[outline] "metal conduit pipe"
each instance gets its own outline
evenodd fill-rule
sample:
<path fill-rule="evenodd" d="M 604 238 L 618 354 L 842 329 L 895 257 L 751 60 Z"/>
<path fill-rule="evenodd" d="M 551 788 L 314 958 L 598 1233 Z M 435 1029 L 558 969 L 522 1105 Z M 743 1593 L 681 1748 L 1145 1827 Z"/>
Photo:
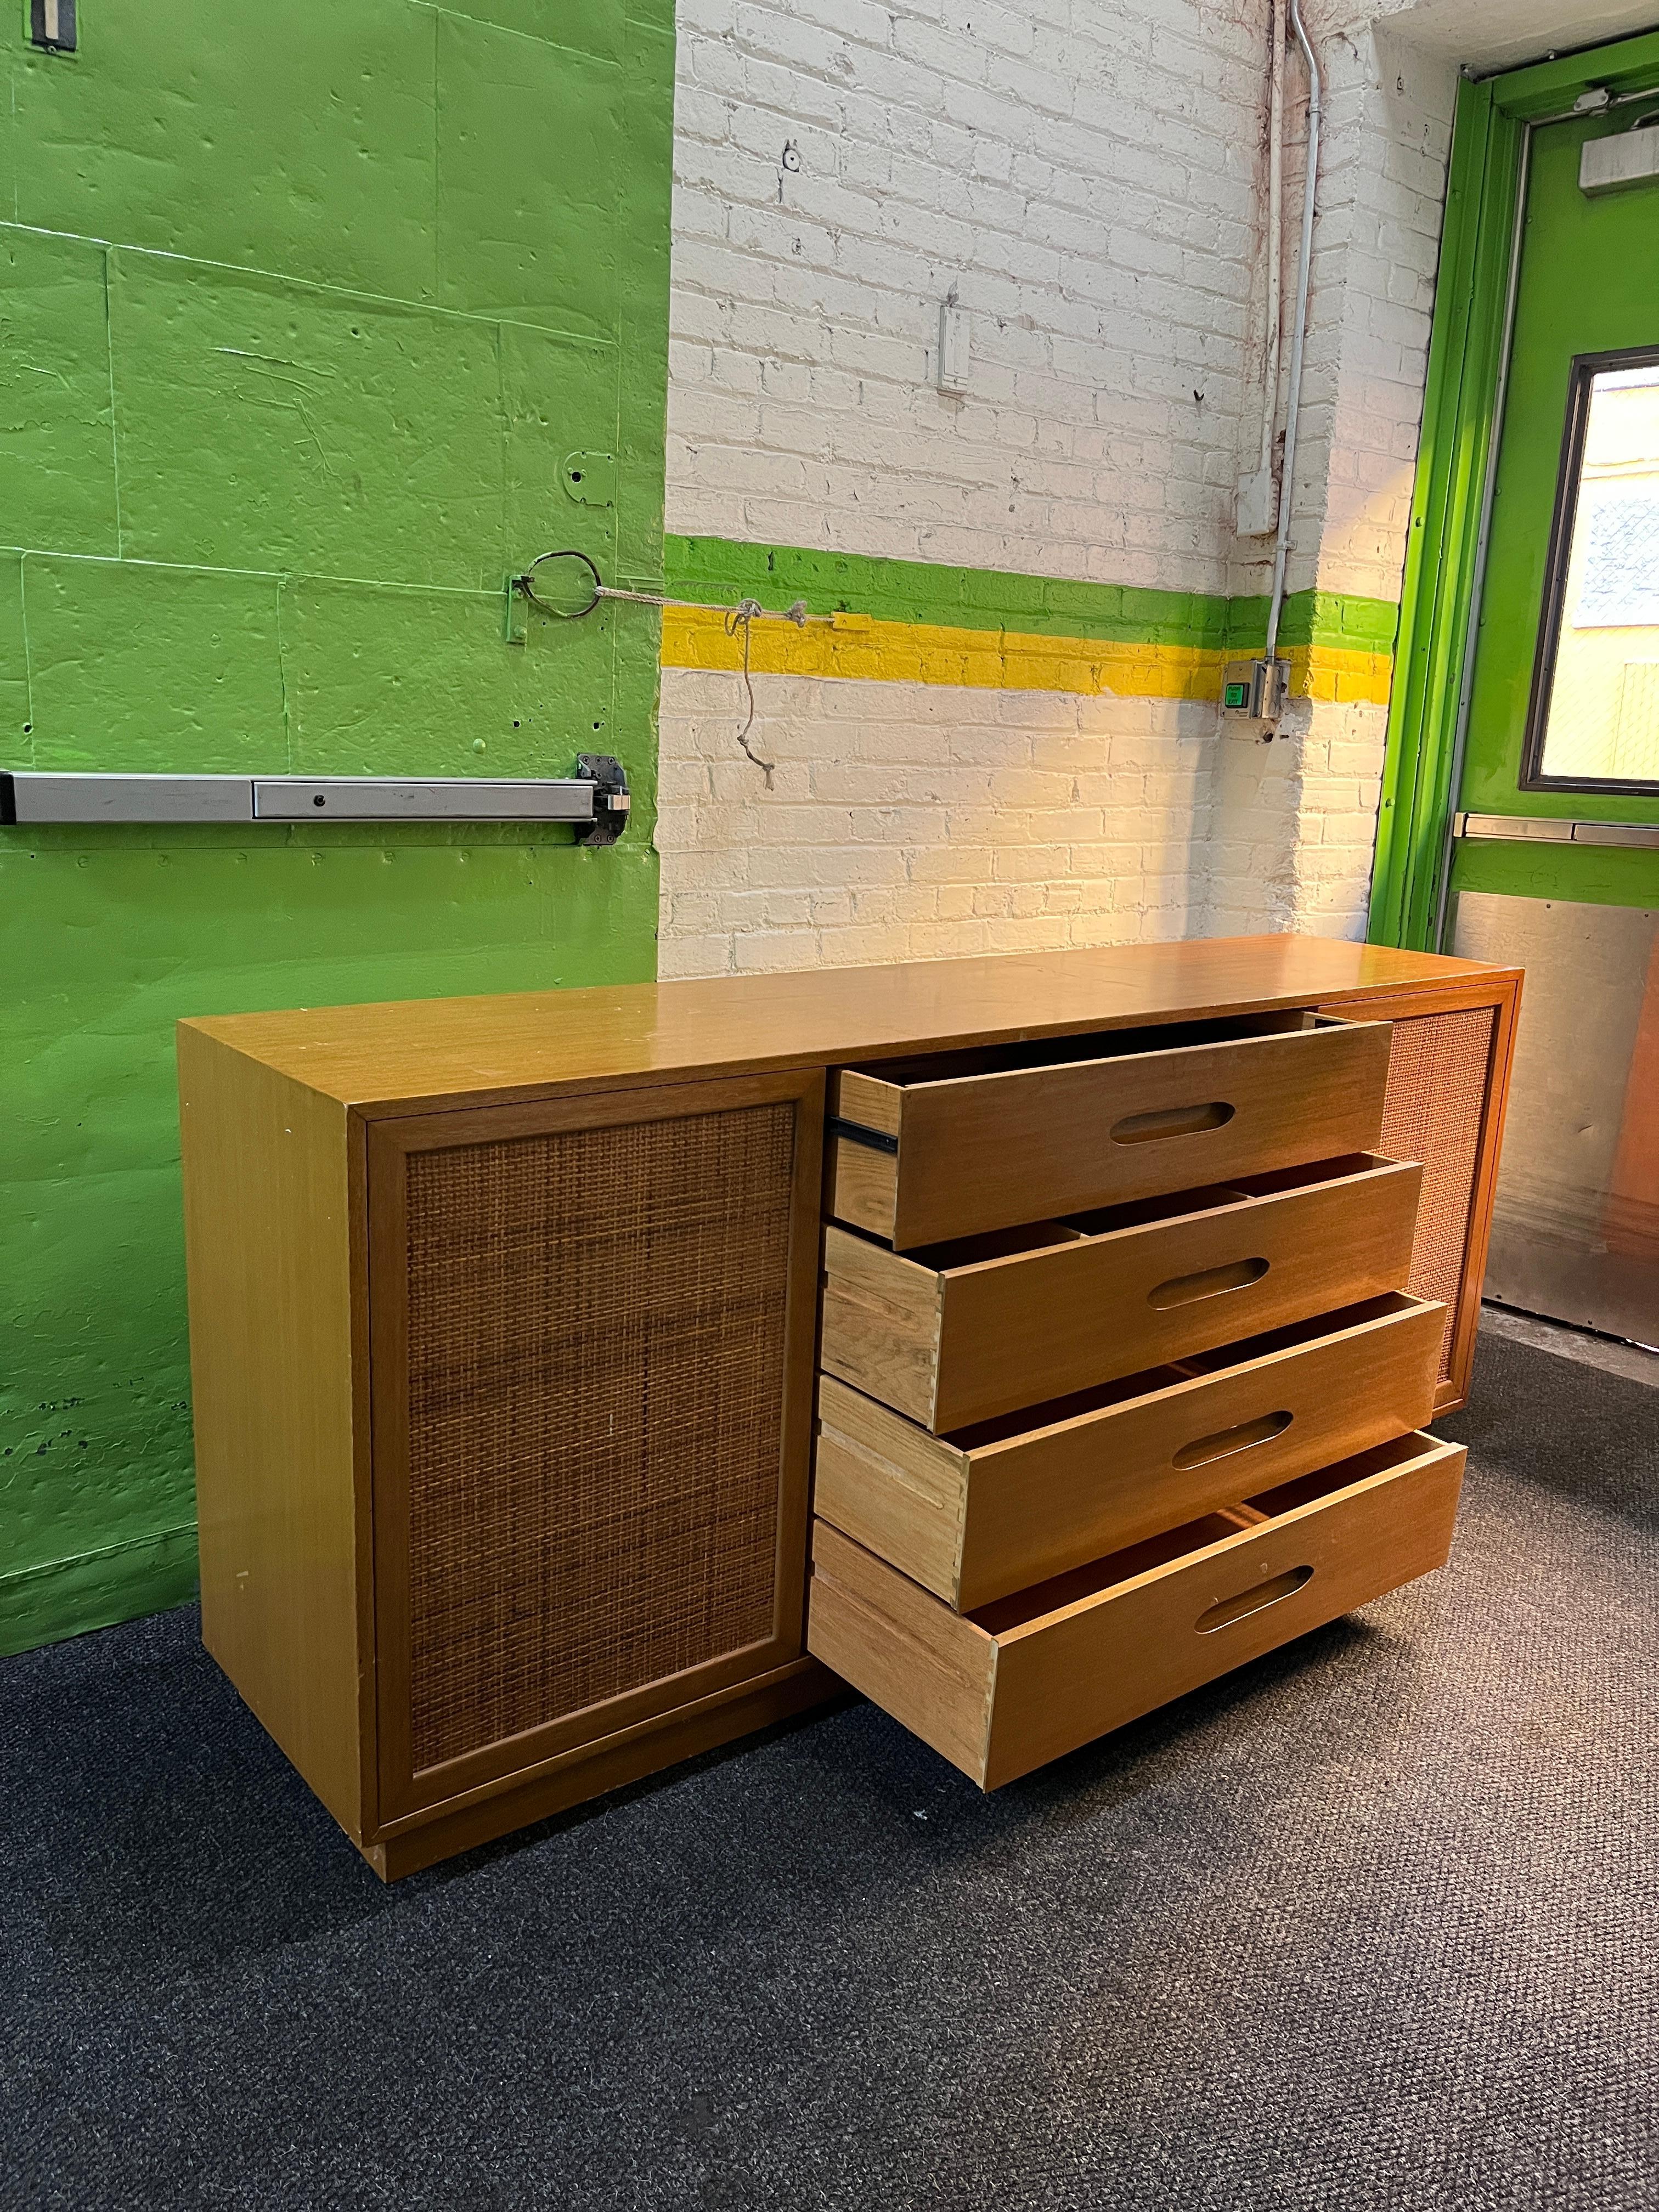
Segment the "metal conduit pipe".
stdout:
<path fill-rule="evenodd" d="M 1263 324 L 1263 403 L 1258 472 L 1271 482 L 1281 362 L 1282 317 L 1280 267 L 1282 218 L 1283 125 L 1283 88 L 1285 48 L 1284 0 L 1271 0 L 1268 155 L 1267 256 Z"/>
<path fill-rule="evenodd" d="M 1309 81 L 1309 112 L 1297 301 L 1291 352 L 1274 562 L 1264 658 L 1270 672 L 1274 659 L 1285 595 L 1293 493 L 1293 477 L 1311 278 L 1311 256 L 1322 107 L 1322 83 L 1319 65 L 1302 19 L 1299 0 L 1288 0 L 1288 24 L 1302 54 Z"/>

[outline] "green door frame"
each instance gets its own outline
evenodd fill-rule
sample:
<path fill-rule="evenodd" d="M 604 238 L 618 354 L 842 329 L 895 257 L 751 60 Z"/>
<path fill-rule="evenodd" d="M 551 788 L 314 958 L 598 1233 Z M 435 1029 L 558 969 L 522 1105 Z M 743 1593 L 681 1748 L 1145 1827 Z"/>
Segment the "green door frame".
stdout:
<path fill-rule="evenodd" d="M 1457 101 L 1392 688 L 1368 936 L 1371 942 L 1431 950 L 1437 930 L 1460 738 L 1460 702 L 1466 689 L 1485 544 L 1490 482 L 1500 420 L 1529 132 L 1537 124 L 1565 118 L 1583 94 L 1603 88 L 1617 100 L 1659 88 L 1659 32 L 1652 32 L 1482 80 L 1462 82 Z"/>

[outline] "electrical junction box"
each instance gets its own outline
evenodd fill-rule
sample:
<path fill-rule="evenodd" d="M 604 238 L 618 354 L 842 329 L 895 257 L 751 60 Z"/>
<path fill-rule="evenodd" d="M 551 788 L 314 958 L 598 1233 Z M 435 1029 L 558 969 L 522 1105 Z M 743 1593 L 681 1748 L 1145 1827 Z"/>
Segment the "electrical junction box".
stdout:
<path fill-rule="evenodd" d="M 1271 467 L 1255 471 L 1240 481 L 1237 496 L 1236 530 L 1239 536 L 1255 537 L 1272 535 L 1277 528 L 1279 501 Z"/>
<path fill-rule="evenodd" d="M 1586 196 L 1595 197 L 1659 181 L 1659 117 L 1644 117 L 1630 131 L 1586 142 L 1581 149 L 1580 188 Z"/>
<path fill-rule="evenodd" d="M 1231 661 L 1224 667 L 1221 703 L 1224 712 L 1247 719 L 1269 720 L 1279 712 L 1288 690 L 1289 662 L 1280 658 L 1270 662 L 1264 659 Z"/>

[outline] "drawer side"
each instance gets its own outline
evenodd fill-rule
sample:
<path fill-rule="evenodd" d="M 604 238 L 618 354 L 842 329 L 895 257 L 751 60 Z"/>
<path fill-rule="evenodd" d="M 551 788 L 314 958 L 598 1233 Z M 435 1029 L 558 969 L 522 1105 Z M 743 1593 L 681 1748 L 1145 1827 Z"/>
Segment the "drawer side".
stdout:
<path fill-rule="evenodd" d="M 937 1381 L 940 1279 L 936 1273 L 832 1225 L 825 1231 L 821 1345 L 821 1363 L 830 1373 L 931 1426 Z"/>
<path fill-rule="evenodd" d="M 807 1644 L 809 1651 L 983 1787 L 996 1665 L 996 1645 L 984 1632 L 821 1521 L 813 1527 L 813 1573 L 809 1593 Z"/>
<path fill-rule="evenodd" d="M 839 1220 L 891 1242 L 896 1221 L 898 1158 L 896 1152 L 836 1130 L 832 1124 L 828 1135 L 828 1168 L 831 1211 Z"/>
<path fill-rule="evenodd" d="M 903 1417 L 827 1376 L 820 1379 L 813 1508 L 817 1514 L 948 1601 L 956 1603 L 969 1468 L 963 1455 Z"/>

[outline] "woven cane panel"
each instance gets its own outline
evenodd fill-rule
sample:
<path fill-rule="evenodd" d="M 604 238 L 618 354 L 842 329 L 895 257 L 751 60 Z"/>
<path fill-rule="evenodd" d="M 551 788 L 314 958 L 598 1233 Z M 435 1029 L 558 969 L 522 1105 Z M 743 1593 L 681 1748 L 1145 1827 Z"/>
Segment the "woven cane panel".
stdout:
<path fill-rule="evenodd" d="M 1449 1313 L 1443 1334 L 1439 1374 L 1449 1376 L 1497 1009 L 1483 1007 L 1394 1022 L 1381 1150 L 1390 1157 L 1422 1162 L 1425 1170 L 1408 1287 L 1419 1297 L 1446 1302 Z"/>
<path fill-rule="evenodd" d="M 411 1674 L 413 1765 L 427 1768 L 767 1638 L 772 1632 L 794 1109 L 787 1103 L 416 1153 L 408 1161 Z"/>

